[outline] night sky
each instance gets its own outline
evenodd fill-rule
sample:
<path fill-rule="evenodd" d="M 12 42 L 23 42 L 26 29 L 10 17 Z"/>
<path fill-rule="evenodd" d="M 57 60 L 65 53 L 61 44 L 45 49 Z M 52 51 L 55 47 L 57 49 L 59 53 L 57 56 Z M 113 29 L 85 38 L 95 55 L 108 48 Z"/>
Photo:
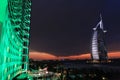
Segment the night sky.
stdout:
<path fill-rule="evenodd" d="M 91 39 L 93 30 L 91 29 L 96 26 L 100 19 L 99 18 L 100 13 L 102 14 L 104 27 L 107 31 L 106 37 L 106 41 L 108 52 L 111 51 L 120 51 L 120 0 L 32 0 L 32 4 L 31 21 L 30 40 L 30 51 L 34 50 L 35 51 L 50 53 L 57 56 L 62 56 L 75 55 L 79 54 L 88 53 L 91 51 L 90 48 Z"/>

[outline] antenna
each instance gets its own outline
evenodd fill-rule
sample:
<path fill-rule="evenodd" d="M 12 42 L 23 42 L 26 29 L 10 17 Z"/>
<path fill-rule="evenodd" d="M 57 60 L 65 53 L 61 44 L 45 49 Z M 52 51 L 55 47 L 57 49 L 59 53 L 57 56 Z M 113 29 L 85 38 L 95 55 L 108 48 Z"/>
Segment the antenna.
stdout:
<path fill-rule="evenodd" d="M 103 31 L 103 24 L 102 19 L 102 15 L 100 13 L 100 27 Z"/>

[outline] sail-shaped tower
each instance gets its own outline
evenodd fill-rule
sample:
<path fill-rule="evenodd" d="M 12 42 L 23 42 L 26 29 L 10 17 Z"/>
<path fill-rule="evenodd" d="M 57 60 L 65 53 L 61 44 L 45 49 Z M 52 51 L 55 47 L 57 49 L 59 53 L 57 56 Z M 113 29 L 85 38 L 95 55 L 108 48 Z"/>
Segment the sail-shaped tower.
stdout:
<path fill-rule="evenodd" d="M 92 47 L 91 52 L 91 56 L 93 61 L 100 61 L 107 60 L 108 59 L 107 55 L 107 51 L 105 43 L 105 36 L 104 36 L 107 31 L 105 30 L 104 29 L 103 24 L 102 17 L 100 14 L 100 20 L 97 25 L 93 28 L 92 42 L 92 44 L 91 49 Z"/>

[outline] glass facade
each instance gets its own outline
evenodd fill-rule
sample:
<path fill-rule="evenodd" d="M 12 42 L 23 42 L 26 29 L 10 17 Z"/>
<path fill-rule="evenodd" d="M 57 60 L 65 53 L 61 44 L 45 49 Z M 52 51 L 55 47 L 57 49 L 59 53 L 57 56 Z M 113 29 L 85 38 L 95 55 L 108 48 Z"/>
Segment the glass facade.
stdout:
<path fill-rule="evenodd" d="M 29 47 L 28 49 L 29 43 L 29 39 L 30 21 L 31 3 L 31 1 L 29 0 L 0 0 L 0 70 L 0 79 L 3 80 L 11 80 L 17 75 L 28 70 L 28 66 L 29 60 L 28 61 Z"/>

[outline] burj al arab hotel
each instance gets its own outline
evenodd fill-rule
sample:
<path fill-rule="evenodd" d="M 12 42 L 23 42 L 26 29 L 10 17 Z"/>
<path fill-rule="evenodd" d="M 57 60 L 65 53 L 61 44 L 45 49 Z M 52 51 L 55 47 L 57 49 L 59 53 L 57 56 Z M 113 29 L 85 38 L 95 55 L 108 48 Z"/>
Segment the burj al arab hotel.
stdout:
<path fill-rule="evenodd" d="M 93 29 L 92 41 L 91 44 L 92 42 L 91 47 L 91 56 L 93 61 L 103 61 L 108 60 L 107 53 L 107 51 L 105 43 L 105 33 L 108 31 L 104 30 L 103 24 L 102 17 L 100 14 L 100 21 L 98 23 Z"/>

